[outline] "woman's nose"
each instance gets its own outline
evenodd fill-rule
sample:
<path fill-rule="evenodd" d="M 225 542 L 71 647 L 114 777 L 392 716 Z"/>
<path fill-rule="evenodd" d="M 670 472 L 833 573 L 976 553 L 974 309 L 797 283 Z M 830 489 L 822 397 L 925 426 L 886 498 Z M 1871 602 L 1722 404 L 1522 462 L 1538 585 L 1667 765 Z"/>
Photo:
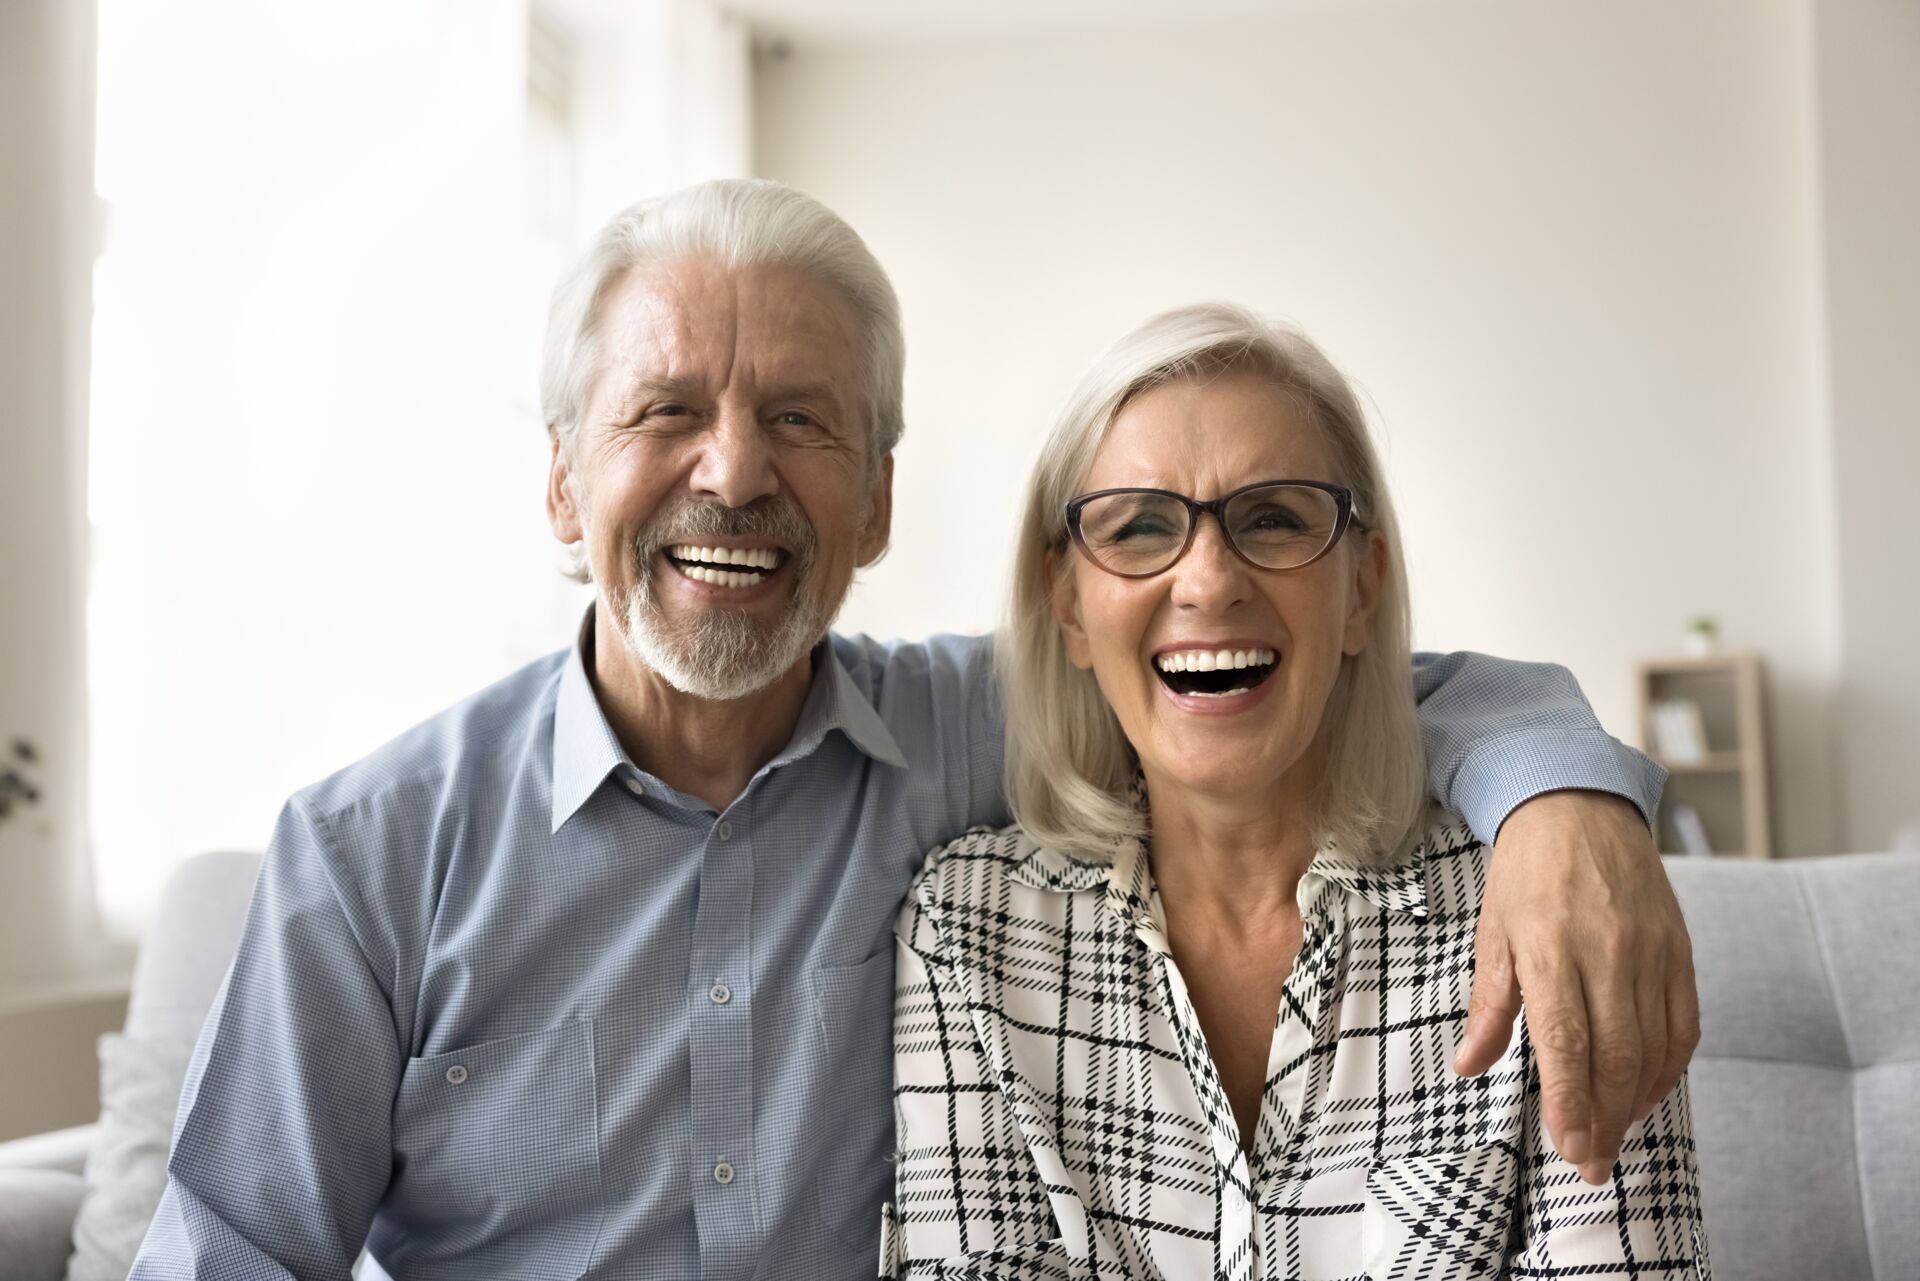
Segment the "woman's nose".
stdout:
<path fill-rule="evenodd" d="M 1193 608 L 1220 609 L 1245 599 L 1251 587 L 1246 565 L 1228 544 L 1219 521 L 1208 515 L 1202 517 L 1186 554 L 1167 572 L 1174 576 L 1173 599 L 1175 604 Z"/>

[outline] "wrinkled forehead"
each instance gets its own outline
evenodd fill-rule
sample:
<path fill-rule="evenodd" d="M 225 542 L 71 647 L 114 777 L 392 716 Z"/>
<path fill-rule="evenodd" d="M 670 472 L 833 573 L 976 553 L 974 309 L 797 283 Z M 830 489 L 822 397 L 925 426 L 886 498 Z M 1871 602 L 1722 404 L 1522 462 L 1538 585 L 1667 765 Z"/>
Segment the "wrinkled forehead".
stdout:
<path fill-rule="evenodd" d="M 837 392 L 850 407 L 857 399 L 861 360 L 858 327 L 852 307 L 834 286 L 800 270 L 777 266 L 733 266 L 700 257 L 630 268 L 608 291 L 600 306 L 599 376 L 614 389 L 644 381 L 669 381 L 721 395 L 728 392 L 767 394 L 792 385 L 825 386 Z"/>
<path fill-rule="evenodd" d="M 1137 392 L 1122 405 L 1100 440 L 1082 490 L 1134 486 L 1169 489 L 1205 500 L 1259 480 L 1300 479 L 1344 484 L 1325 433 L 1314 420 L 1308 397 L 1257 369 L 1232 370 L 1178 376 Z"/>

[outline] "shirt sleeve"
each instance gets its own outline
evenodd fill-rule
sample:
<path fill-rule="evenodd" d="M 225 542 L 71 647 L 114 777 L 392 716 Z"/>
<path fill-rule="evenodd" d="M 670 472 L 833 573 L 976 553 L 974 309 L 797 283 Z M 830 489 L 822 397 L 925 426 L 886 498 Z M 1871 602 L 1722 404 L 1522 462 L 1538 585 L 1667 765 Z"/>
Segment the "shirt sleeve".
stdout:
<path fill-rule="evenodd" d="M 1521 1228 L 1517 1252 L 1509 1261 L 1507 1275 L 1525 1277 L 1626 1276 L 1669 1281 L 1712 1281 L 1702 1215 L 1687 1082 L 1683 1080 L 1642 1123 L 1629 1129 L 1611 1179 L 1599 1188 L 1588 1184 L 1554 1151 L 1544 1125 L 1536 1066 L 1529 1071 L 1529 1094 L 1524 1113 L 1524 1151 L 1520 1193 Z M 1531 1044 L 1522 1049 L 1527 1061 L 1532 1062 Z"/>
<path fill-rule="evenodd" d="M 200 1037 L 182 1094 L 162 1199 L 129 1280 L 346 1278 L 392 1175 L 390 1121 L 405 1054 L 390 1003 L 391 975 L 370 962 L 331 864 L 322 825 L 296 798 L 284 809 L 264 861 L 236 958 Z"/>
<path fill-rule="evenodd" d="M 894 1090 L 899 1154 L 894 1202 L 886 1210 L 882 1275 L 904 1281 L 944 1281 L 949 1278 L 1091 1277 L 1064 1250 L 1047 1193 L 1008 1098 L 1001 1091 L 972 1021 L 963 985 L 942 952 L 936 923 L 911 895 L 897 927 Z"/>
<path fill-rule="evenodd" d="M 1651 827 L 1667 771 L 1604 732 L 1571 673 L 1559 665 L 1515 662 L 1464 651 L 1444 654 L 1421 653 L 1414 657 L 1414 679 L 1432 795 L 1442 806 L 1463 815 L 1477 837 L 1491 847 L 1505 818 L 1523 802 L 1548 791 L 1575 789 L 1609 792 L 1634 802 Z"/>

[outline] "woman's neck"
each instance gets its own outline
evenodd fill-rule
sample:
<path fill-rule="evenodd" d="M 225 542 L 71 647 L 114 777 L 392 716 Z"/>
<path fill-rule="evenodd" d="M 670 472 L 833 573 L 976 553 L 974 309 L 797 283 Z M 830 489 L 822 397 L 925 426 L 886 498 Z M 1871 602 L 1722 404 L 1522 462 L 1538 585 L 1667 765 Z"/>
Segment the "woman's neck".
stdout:
<path fill-rule="evenodd" d="M 1151 774 L 1147 779 L 1151 818 L 1150 850 L 1154 877 L 1168 915 L 1199 913 L 1220 929 L 1258 929 L 1277 914 L 1293 912 L 1296 889 L 1315 856 L 1310 797 L 1285 782 L 1256 796 L 1220 797 L 1199 793 L 1168 780 L 1157 786 Z"/>

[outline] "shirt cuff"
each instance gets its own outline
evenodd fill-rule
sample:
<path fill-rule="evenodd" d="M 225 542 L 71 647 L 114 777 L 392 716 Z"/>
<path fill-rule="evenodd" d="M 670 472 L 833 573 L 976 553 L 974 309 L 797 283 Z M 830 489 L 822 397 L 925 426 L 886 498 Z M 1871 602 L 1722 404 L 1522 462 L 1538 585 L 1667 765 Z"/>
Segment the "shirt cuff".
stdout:
<path fill-rule="evenodd" d="M 1491 847 L 1504 820 L 1523 803 L 1548 791 L 1589 790 L 1610 793 L 1627 799 L 1638 808 L 1650 831 L 1668 773 L 1663 767 L 1600 730 L 1571 731 L 1563 727 L 1524 730 L 1480 744 L 1464 760 L 1456 773 L 1452 790 L 1457 809 L 1479 839 Z"/>

